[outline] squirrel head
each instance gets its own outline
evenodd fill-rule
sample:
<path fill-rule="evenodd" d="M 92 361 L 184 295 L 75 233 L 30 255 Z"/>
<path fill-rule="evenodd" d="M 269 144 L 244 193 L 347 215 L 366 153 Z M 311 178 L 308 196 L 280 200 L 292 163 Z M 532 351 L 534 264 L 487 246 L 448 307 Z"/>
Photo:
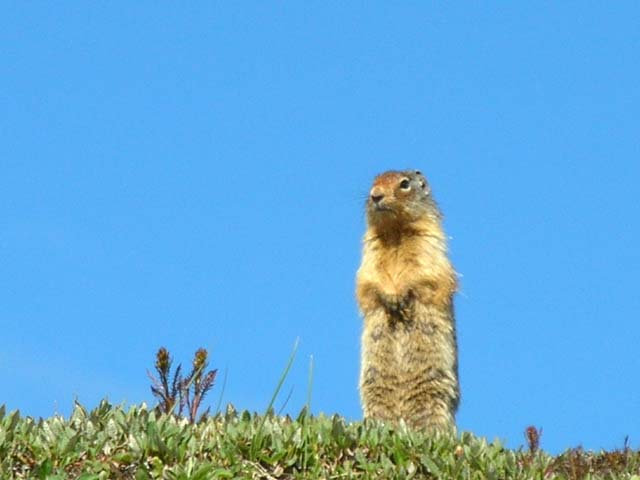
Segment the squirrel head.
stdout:
<path fill-rule="evenodd" d="M 403 171 L 387 171 L 377 176 L 374 180 L 367 202 L 367 219 L 369 226 L 383 230 L 387 229 L 410 228 L 411 224 L 418 221 L 430 219 L 436 221 L 440 220 L 440 213 L 432 197 L 430 187 L 424 175 L 419 170 L 407 170 Z"/>

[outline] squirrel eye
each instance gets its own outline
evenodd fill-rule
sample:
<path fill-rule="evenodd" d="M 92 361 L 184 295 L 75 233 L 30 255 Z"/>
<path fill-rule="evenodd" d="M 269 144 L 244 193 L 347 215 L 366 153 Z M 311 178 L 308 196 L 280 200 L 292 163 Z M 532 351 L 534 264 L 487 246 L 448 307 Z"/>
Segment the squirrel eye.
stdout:
<path fill-rule="evenodd" d="M 400 183 L 400 188 L 403 190 L 409 190 L 410 188 L 410 183 L 409 179 L 404 178 Z"/>

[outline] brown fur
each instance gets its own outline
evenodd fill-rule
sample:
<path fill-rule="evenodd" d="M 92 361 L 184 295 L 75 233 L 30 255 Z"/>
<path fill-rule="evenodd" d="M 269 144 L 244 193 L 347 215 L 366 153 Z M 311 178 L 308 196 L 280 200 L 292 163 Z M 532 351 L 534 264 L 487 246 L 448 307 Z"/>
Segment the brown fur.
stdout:
<path fill-rule="evenodd" d="M 457 276 L 447 256 L 446 238 L 441 225 L 441 216 L 425 178 L 419 171 L 388 171 L 375 178 L 367 204 L 367 229 L 364 237 L 362 262 L 357 274 L 356 295 L 364 320 L 360 385 L 361 398 L 365 417 L 394 422 L 403 419 L 409 426 L 436 431 L 455 429 L 454 417 L 459 401 L 456 336 L 453 310 L 453 298 L 457 285 Z"/>

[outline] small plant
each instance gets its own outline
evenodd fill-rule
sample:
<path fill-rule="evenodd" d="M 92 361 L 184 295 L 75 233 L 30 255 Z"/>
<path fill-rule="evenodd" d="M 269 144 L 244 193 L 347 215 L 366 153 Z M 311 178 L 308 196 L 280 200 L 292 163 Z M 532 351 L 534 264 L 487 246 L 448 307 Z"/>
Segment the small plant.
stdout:
<path fill-rule="evenodd" d="M 532 455 L 536 453 L 539 449 L 540 443 L 540 438 L 542 434 L 542 428 L 538 429 L 534 426 L 528 426 L 525 431 L 525 436 L 529 450 L 529 453 Z"/>
<path fill-rule="evenodd" d="M 158 377 L 147 371 L 152 382 L 151 391 L 158 400 L 157 411 L 164 414 L 174 414 L 179 417 L 187 417 L 191 423 L 195 423 L 209 415 L 209 407 L 198 419 L 198 411 L 205 396 L 213 386 L 218 369 L 205 372 L 208 365 L 208 353 L 206 349 L 200 348 L 195 353 L 191 371 L 186 376 L 182 376 L 182 366 L 179 364 L 172 376 L 171 369 L 173 361 L 167 349 L 162 347 L 157 351 L 155 367 Z M 177 414 L 175 411 L 177 405 Z"/>

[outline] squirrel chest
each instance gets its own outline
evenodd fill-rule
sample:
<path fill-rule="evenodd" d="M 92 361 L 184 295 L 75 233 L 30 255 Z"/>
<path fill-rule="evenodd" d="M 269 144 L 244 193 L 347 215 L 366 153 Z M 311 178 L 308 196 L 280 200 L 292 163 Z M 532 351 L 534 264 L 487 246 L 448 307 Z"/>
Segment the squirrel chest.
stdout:
<path fill-rule="evenodd" d="M 364 250 L 363 261 L 358 273 L 358 295 L 363 311 L 384 307 L 386 298 L 395 297 L 398 302 L 404 302 L 411 299 L 424 302 L 443 304 L 449 304 L 456 287 L 455 274 L 445 254 L 439 247 L 438 242 L 427 238 L 418 238 L 414 240 L 407 240 L 398 245 L 385 245 L 374 239 Z"/>

